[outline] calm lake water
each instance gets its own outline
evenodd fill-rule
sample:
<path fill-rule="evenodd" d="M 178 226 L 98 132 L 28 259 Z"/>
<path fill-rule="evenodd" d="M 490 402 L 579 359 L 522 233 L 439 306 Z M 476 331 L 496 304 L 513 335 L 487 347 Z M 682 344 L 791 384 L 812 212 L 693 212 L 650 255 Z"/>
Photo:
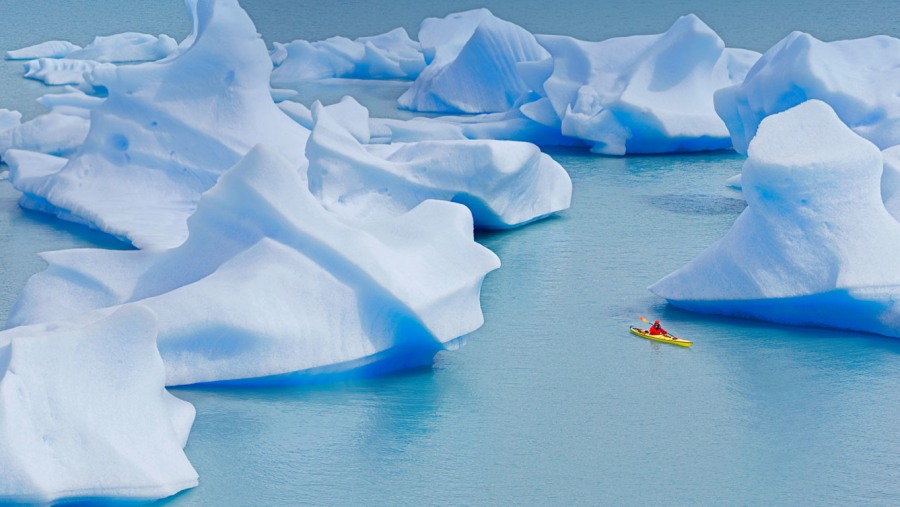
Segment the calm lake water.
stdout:
<path fill-rule="evenodd" d="M 861 334 L 805 329 L 694 315 L 668 307 L 645 288 L 685 263 L 724 234 L 744 207 L 740 194 L 725 187 L 724 180 L 740 171 L 742 157 L 726 152 L 701 155 L 606 158 L 575 149 L 549 151 L 571 174 L 575 189 L 571 210 L 517 231 L 479 234 L 478 240 L 499 254 L 504 266 L 487 277 L 481 298 L 487 323 L 457 352 L 438 354 L 433 368 L 372 380 L 308 387 L 257 389 L 175 389 L 173 393 L 195 404 L 198 414 L 186 452 L 200 475 L 200 487 L 160 503 L 175 505 L 603 504 L 608 505 L 900 505 L 900 341 Z M 818 3 L 791 1 L 764 3 L 629 1 L 558 3 L 507 1 L 486 3 L 494 12 L 535 32 L 568 34 L 587 39 L 664 31 L 677 16 L 695 11 L 731 45 L 764 50 L 795 28 L 828 40 L 884 33 L 899 36 L 892 2 Z M 85 45 L 93 36 L 131 30 L 183 37 L 190 28 L 180 1 L 1 1 L 0 49 L 7 50 L 59 37 Z M 480 2 L 280 2 L 242 1 L 267 41 L 370 35 L 403 25 L 413 36 L 421 18 L 484 5 Z M 102 235 L 18 209 L 15 191 L 5 181 L 0 186 L 0 317 L 4 318 L 27 277 L 44 267 L 35 252 L 77 246 L 119 246 Z M 42 111 L 32 100 L 47 90 L 41 84 L 21 79 L 21 64 L 0 62 L 0 105 L 32 116 Z M 389 82 L 380 86 L 310 87 L 298 99 L 334 101 L 348 90 L 380 115 L 394 114 L 391 105 L 404 86 Z M 670 330 L 696 341 L 691 350 L 662 345 L 627 334 L 639 315 L 661 318 Z"/>

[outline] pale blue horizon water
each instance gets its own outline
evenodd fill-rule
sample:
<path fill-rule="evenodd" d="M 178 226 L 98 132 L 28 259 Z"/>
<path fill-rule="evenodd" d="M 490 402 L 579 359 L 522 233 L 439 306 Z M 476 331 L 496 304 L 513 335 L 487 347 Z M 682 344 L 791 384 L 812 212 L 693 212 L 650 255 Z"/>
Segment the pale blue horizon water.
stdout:
<path fill-rule="evenodd" d="M 744 158 L 729 152 L 686 155 L 609 158 L 563 149 L 548 151 L 569 171 L 575 187 L 571 210 L 515 231 L 477 234 L 477 239 L 500 256 L 504 266 L 486 278 L 481 296 L 486 322 L 459 351 L 438 354 L 434 367 L 365 381 L 265 389 L 181 388 L 171 392 L 197 406 L 197 417 L 186 451 L 201 477 L 199 487 L 163 501 L 162 505 L 723 505 L 899 505 L 900 497 L 900 340 L 862 334 L 799 328 L 691 314 L 669 307 L 645 288 L 685 263 L 723 235 L 744 207 L 740 194 L 724 186 L 725 180 L 739 171 Z M 516 2 L 273 2 L 244 0 L 243 4 L 267 42 L 369 35 L 403 25 L 413 36 L 420 19 L 483 5 L 534 32 L 567 34 L 591 40 L 663 31 L 679 16 L 694 11 L 731 45 L 763 51 L 795 28 L 827 40 L 880 34 L 899 35 L 891 2 L 759 3 L 633 1 L 556 3 L 551 10 L 535 0 Z M 182 37 L 190 30 L 181 1 L 127 2 L 40 0 L 0 3 L 8 27 L 0 35 L 3 51 L 59 37 L 84 45 L 94 36 L 131 30 Z M 26 278 L 44 266 L 35 252 L 79 246 L 120 246 L 101 234 L 18 209 L 10 183 L 0 181 L 0 316 L 4 319 Z M 0 107 L 20 109 L 30 117 L 42 111 L 32 100 L 49 89 L 22 78 L 20 62 L 1 62 Z M 305 102 L 326 95 L 331 102 L 348 90 L 381 114 L 392 114 L 391 102 L 404 88 L 395 83 L 364 87 L 349 82 L 342 91 L 310 86 L 298 99 Z M 690 350 L 649 342 L 627 334 L 639 315 L 661 318 L 670 330 L 696 341 Z"/>

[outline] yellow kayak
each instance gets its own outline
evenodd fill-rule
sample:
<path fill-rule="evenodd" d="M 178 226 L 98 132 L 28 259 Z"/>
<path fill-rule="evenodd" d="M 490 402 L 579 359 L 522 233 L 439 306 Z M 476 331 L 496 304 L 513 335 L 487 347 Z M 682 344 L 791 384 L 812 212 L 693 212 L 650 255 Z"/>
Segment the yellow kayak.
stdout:
<path fill-rule="evenodd" d="M 644 330 L 634 327 L 630 328 L 631 333 L 643 338 L 685 347 L 689 347 L 692 345 L 692 341 L 676 337 L 670 334 L 660 335 L 651 335 L 648 330 Z"/>

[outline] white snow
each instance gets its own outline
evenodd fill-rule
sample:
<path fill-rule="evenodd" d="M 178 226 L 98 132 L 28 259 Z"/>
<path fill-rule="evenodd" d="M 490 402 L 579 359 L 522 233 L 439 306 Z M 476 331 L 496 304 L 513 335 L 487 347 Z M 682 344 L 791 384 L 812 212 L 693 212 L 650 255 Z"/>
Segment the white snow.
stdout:
<path fill-rule="evenodd" d="M 762 119 L 768 116 L 788 109 L 809 99 L 817 99 L 828 103 L 842 120 L 857 133 L 883 149 L 900 144 L 900 40 L 885 35 L 860 39 L 823 42 L 806 33 L 793 32 L 766 52 L 747 75 L 745 80 L 718 92 L 715 99 L 716 109 L 728 127 L 736 150 L 744 154 Z"/>
<path fill-rule="evenodd" d="M 134 305 L 111 314 L 93 313 L 65 323 L 20 327 L 0 333 L 0 502 L 45 503 L 67 498 L 85 501 L 108 498 L 127 500 L 149 500 L 165 497 L 197 485 L 197 475 L 183 451 L 195 414 L 193 406 L 169 394 L 164 388 L 165 370 L 156 345 L 156 317 L 146 306 Z"/>
<path fill-rule="evenodd" d="M 889 214 L 882 200 L 882 155 L 878 148 L 849 129 L 826 103 L 814 99 L 763 120 L 749 148 L 749 157 L 742 170 L 743 193 L 748 206 L 725 237 L 682 268 L 654 284 L 650 289 L 676 306 L 704 312 L 726 314 L 794 324 L 810 324 L 900 336 L 900 311 L 893 302 L 900 297 L 900 270 L 891 253 L 900 249 L 900 223 Z"/>
<path fill-rule="evenodd" d="M 74 250 L 42 254 L 51 267 L 31 278 L 9 317 L 8 326 L 70 318 L 100 308 L 110 308 L 140 302 L 159 315 L 159 349 L 166 364 L 168 385 L 266 377 L 287 374 L 297 378 L 369 369 L 386 370 L 428 363 L 438 350 L 455 346 L 455 340 L 482 325 L 479 295 L 483 276 L 500 265 L 495 255 L 474 241 L 471 213 L 459 204 L 428 200 L 401 216 L 352 225 L 323 209 L 306 188 L 304 176 L 274 150 L 258 146 L 202 197 L 196 213 L 189 220 L 190 234 L 185 244 L 168 251 Z"/>

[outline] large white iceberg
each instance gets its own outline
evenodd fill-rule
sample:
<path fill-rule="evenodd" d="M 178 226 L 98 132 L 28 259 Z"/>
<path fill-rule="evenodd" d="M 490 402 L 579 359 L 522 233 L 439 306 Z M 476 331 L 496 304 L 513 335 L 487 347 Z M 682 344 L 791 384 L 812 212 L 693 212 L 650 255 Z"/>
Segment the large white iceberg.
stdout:
<path fill-rule="evenodd" d="M 532 34 L 516 25 L 493 16 L 486 8 L 449 15 L 444 19 L 430 18 L 423 21 L 418 35 L 429 64 L 412 85 L 397 101 L 401 108 L 417 111 L 472 113 L 500 112 L 509 110 L 521 96 L 530 90 L 516 71 L 516 63 L 546 59 L 549 55 L 537 42 Z"/>
<path fill-rule="evenodd" d="M 398 28 L 383 34 L 351 40 L 344 37 L 333 37 L 322 41 L 312 42 L 298 40 L 285 44 L 275 42 L 271 57 L 276 67 L 271 75 L 272 85 L 277 87 L 298 88 L 308 81 L 333 78 L 386 79 L 415 79 L 425 67 L 425 62 L 419 43 L 410 39 L 404 28 Z"/>
<path fill-rule="evenodd" d="M 281 112 L 270 97 L 269 78 L 272 67 L 264 42 L 260 39 L 251 20 L 235 0 L 189 2 L 195 29 L 175 54 L 158 62 L 118 67 L 110 65 L 94 69 L 92 83 L 109 91 L 107 100 L 93 107 L 90 117 L 90 130 L 84 143 L 60 171 L 47 175 L 44 164 L 32 171 L 27 164 L 20 164 L 11 181 L 23 194 L 21 205 L 82 222 L 127 240 L 139 247 L 170 247 L 181 243 L 187 234 L 185 219 L 192 213 L 201 193 L 212 186 L 220 174 L 239 160 L 252 146 L 263 141 L 275 147 L 299 169 L 305 164 L 303 151 L 308 132 Z"/>
<path fill-rule="evenodd" d="M 564 36 L 538 35 L 538 42 L 550 52 L 551 60 L 519 65 L 519 72 L 539 97 L 520 106 L 522 114 L 543 125 L 559 129 L 563 135 L 582 140 L 598 153 L 614 155 L 728 149 L 731 143 L 728 130 L 714 109 L 713 95 L 716 90 L 740 82 L 760 54 L 746 50 L 726 48 L 720 37 L 695 15 L 680 17 L 664 34 L 622 37 L 598 42 L 586 42 Z"/>
<path fill-rule="evenodd" d="M 86 501 L 102 499 L 149 500 L 168 496 L 197 485 L 197 474 L 182 452 L 195 415 L 193 406 L 173 396 L 164 389 L 165 371 L 155 342 L 155 315 L 145 307 L 134 305 L 107 316 L 98 312 L 69 322 L 22 327 L 0 332 L 0 502 L 45 503 L 63 499 Z"/>
<path fill-rule="evenodd" d="M 674 305 L 696 311 L 762 319 L 782 323 L 814 325 L 900 336 L 900 273 L 895 252 L 900 251 L 900 223 L 887 212 L 881 196 L 882 155 L 878 148 L 849 129 L 826 103 L 812 100 L 763 120 L 750 146 L 742 174 L 743 194 L 749 205 L 724 237 L 685 266 L 654 284 L 650 289 Z"/>
<path fill-rule="evenodd" d="M 761 121 L 769 115 L 784 111 L 809 99 L 817 99 L 828 103 L 850 128 L 882 149 L 900 144 L 900 44 L 900 40 L 886 36 L 878 36 L 861 39 L 823 42 L 806 33 L 793 32 L 766 52 L 750 71 L 742 82 L 717 92 L 715 99 L 716 110 L 729 128 L 735 150 L 744 154 Z"/>
<path fill-rule="evenodd" d="M 353 136 L 333 115 L 342 111 L 331 112 L 317 104 L 313 107 L 314 127 L 307 146 L 309 187 L 324 207 L 345 217 L 361 220 L 379 219 L 404 213 L 428 198 L 458 202 L 470 208 L 476 226 L 483 228 L 509 228 L 528 223 L 569 207 L 572 189 L 571 179 L 560 165 L 533 144 L 507 141 L 440 140 L 362 146 L 361 139 L 369 140 L 369 133 Z M 344 125 L 369 125 L 366 110 L 360 107 L 356 122 L 345 118 Z"/>
<path fill-rule="evenodd" d="M 159 317 L 158 347 L 166 365 L 168 385 L 258 378 L 271 382 L 295 381 L 318 375 L 385 370 L 427 364 L 438 350 L 456 347 L 457 339 L 482 325 L 479 295 L 484 274 L 500 266 L 496 256 L 473 240 L 472 216 L 466 208 L 454 203 L 430 200 L 397 217 L 350 225 L 322 207 L 306 188 L 305 175 L 271 149 L 257 147 L 204 195 L 196 212 L 189 220 L 190 234 L 185 244 L 168 251 L 72 250 L 42 254 L 50 268 L 30 279 L 7 322 L 11 326 L 69 318 L 98 309 L 139 303 L 152 309 Z"/>

